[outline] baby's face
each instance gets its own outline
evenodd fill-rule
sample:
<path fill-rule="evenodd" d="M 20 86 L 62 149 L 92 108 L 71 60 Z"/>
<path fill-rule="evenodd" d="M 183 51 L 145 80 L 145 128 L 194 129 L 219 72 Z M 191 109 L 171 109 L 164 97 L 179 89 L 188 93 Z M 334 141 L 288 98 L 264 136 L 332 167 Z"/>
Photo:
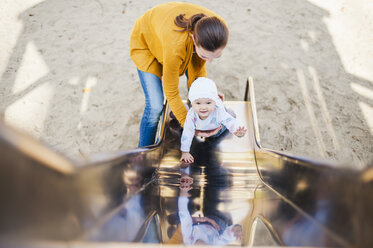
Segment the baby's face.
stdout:
<path fill-rule="evenodd" d="M 199 115 L 200 119 L 204 120 L 205 119 L 213 112 L 215 108 L 215 104 L 216 104 L 214 100 L 207 98 L 202 98 L 195 100 L 192 104 L 193 110 Z"/>

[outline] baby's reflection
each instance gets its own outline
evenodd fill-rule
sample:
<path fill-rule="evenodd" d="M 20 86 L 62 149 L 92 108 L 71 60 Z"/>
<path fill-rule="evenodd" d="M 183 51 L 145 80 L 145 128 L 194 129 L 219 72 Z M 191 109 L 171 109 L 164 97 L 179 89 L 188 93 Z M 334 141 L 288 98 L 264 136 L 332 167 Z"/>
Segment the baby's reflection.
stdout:
<path fill-rule="evenodd" d="M 221 245 L 226 245 L 234 241 L 242 238 L 242 226 L 237 224 L 227 226 L 226 223 L 217 223 L 213 218 L 205 216 L 206 217 L 192 217 L 188 209 L 189 198 L 190 196 L 189 192 L 192 188 L 193 180 L 194 179 L 184 174 L 180 180 L 180 194 L 178 200 L 178 212 L 180 221 L 182 236 L 184 244 L 189 245 L 198 244 Z"/>

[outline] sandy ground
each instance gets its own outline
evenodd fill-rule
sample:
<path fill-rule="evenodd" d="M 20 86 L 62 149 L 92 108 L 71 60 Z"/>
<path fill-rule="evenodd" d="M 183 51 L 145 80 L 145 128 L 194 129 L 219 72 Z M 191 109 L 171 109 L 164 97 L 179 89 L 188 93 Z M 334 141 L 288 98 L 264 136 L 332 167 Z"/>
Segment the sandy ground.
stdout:
<path fill-rule="evenodd" d="M 286 1 L 276 0 L 264 1 L 230 0 L 220 1 L 202 0 L 194 2 L 211 9 L 226 19 L 231 32 L 229 43 L 222 57 L 208 65 L 208 76 L 217 82 L 220 91 L 225 93 L 227 100 L 243 100 L 246 79 L 250 74 L 254 79 L 261 139 L 264 147 L 287 151 L 292 154 L 337 161 L 360 169 L 373 159 L 373 2 L 369 0 L 340 1 L 306 0 Z M 136 74 L 136 69 L 129 56 L 129 35 L 136 18 L 153 6 L 167 1 L 153 0 L 130 1 L 126 0 L 2 0 L 0 8 L 0 109 L 4 123 L 25 131 L 60 152 L 73 159 L 77 159 L 93 153 L 133 148 L 137 146 L 139 123 L 144 105 L 144 96 Z M 187 96 L 183 78 L 180 84 L 183 96 Z"/>

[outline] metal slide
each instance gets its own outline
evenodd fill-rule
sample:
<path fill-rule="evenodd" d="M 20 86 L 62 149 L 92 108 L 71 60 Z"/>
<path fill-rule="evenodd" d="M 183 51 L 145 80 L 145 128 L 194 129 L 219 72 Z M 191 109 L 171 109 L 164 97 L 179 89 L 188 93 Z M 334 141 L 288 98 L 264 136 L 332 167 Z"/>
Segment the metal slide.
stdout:
<path fill-rule="evenodd" d="M 255 109 L 253 82 L 249 80 L 245 102 L 225 102 L 226 107 L 232 109 L 241 123 L 249 130 L 243 138 L 238 138 L 227 132 L 217 138 L 197 138 L 193 141 L 191 153 L 195 156 L 195 163 L 187 167 L 179 162 L 180 154 L 179 150 L 181 129 L 174 120 L 170 120 L 167 108 L 160 125 L 159 140 L 155 146 L 110 154 L 100 154 L 93 157 L 83 165 L 76 165 L 30 138 L 4 126 L 0 126 L 0 153 L 1 157 L 0 174 L 0 247 L 132 247 L 163 244 L 176 245 L 205 243 L 211 245 L 248 246 L 347 247 L 372 247 L 373 208 L 372 193 L 373 170 L 357 171 L 339 168 L 332 165 L 279 153 L 261 147 Z M 233 231 L 240 239 L 234 237 Z"/>

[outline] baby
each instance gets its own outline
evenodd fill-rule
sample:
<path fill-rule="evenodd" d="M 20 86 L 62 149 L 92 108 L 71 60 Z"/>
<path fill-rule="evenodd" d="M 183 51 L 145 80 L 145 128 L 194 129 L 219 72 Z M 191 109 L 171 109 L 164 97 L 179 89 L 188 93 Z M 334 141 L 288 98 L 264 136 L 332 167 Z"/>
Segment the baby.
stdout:
<path fill-rule="evenodd" d="M 202 217 L 192 217 L 188 207 L 190 194 L 187 192 L 192 189 L 193 180 L 194 179 L 186 175 L 182 175 L 180 182 L 180 194 L 178 200 L 178 213 L 180 220 L 181 230 L 184 244 L 189 245 L 201 244 L 218 245 L 222 246 L 227 245 L 233 241 L 242 239 L 242 226 L 238 224 L 233 225 L 229 225 L 227 220 L 220 218 L 216 214 Z M 213 219 L 220 219 L 218 223 Z M 213 211 L 216 213 L 221 211 Z"/>
<path fill-rule="evenodd" d="M 189 153 L 191 144 L 196 130 L 204 131 L 213 130 L 223 125 L 222 128 L 215 136 L 217 136 L 227 129 L 238 137 L 243 137 L 247 130 L 243 126 L 239 126 L 237 120 L 230 114 L 226 110 L 218 95 L 217 88 L 214 82 L 208 78 L 200 77 L 192 83 L 189 92 L 189 100 L 191 101 L 192 105 L 187 114 L 181 139 L 181 149 L 182 155 L 180 161 L 187 163 L 193 163 L 195 158 Z"/>

